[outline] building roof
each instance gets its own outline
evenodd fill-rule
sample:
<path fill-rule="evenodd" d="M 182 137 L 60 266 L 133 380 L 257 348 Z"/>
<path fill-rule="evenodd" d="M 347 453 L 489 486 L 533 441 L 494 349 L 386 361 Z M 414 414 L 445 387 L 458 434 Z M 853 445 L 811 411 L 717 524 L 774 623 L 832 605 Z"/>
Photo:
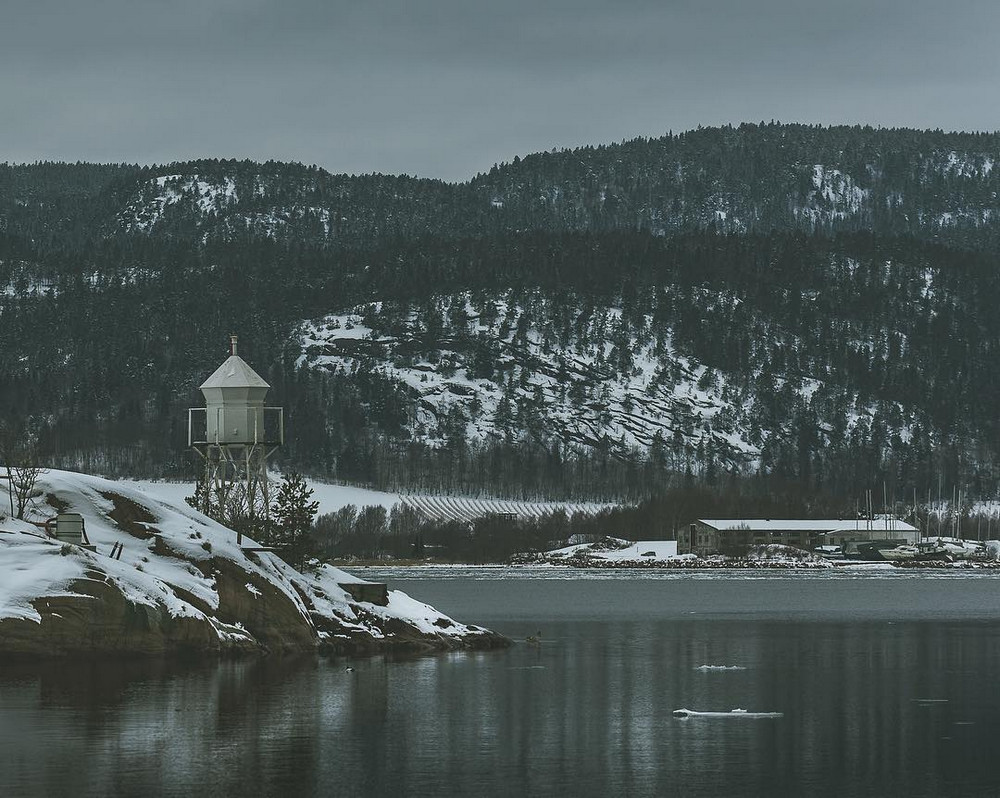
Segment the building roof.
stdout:
<path fill-rule="evenodd" d="M 867 519 L 825 519 L 821 520 L 783 519 L 736 519 L 712 520 L 698 519 L 699 523 L 720 530 L 746 530 L 752 532 L 826 532 L 844 530 L 897 531 L 916 531 L 916 527 L 897 519 L 878 518 L 871 521 Z"/>
<path fill-rule="evenodd" d="M 199 389 L 214 388 L 267 388 L 271 387 L 241 358 L 234 354 L 227 358 L 211 376 L 201 385 Z"/>

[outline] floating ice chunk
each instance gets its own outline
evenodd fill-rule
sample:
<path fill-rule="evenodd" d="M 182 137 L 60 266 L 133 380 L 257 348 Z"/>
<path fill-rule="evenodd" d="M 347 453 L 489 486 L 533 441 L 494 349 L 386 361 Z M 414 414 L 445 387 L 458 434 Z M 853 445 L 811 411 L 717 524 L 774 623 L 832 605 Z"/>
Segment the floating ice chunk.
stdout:
<path fill-rule="evenodd" d="M 735 708 L 729 711 L 696 711 L 684 708 L 673 710 L 674 715 L 681 718 L 699 717 L 710 718 L 749 718 L 753 719 L 774 718 L 784 717 L 782 712 L 749 712 L 748 710 L 740 708 Z"/>

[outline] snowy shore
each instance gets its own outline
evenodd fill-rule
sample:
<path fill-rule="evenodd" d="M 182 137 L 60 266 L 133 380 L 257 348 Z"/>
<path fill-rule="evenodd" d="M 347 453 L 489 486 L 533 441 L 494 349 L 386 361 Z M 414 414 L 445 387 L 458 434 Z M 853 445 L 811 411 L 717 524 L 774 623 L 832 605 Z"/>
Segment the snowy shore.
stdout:
<path fill-rule="evenodd" d="M 236 544 L 236 534 L 181 502 L 152 496 L 126 484 L 70 472 L 48 471 L 39 480 L 40 495 L 25 520 L 0 519 L 0 655 L 137 654 L 276 652 L 376 653 L 386 651 L 423 651 L 501 647 L 510 642 L 491 631 L 456 621 L 398 591 L 389 589 L 385 605 L 357 600 L 345 586 L 364 581 L 328 565 L 297 571 L 270 551 L 248 551 Z M 59 512 L 80 513 L 95 551 L 53 539 L 32 521 L 44 521 Z M 120 559 L 109 556 L 120 546 Z"/>
<path fill-rule="evenodd" d="M 1000 559 L 894 561 L 831 560 L 814 553 L 779 544 L 756 545 L 750 547 L 743 556 L 714 555 L 701 557 L 691 554 L 676 554 L 676 541 L 631 541 L 608 537 L 593 543 L 579 544 L 544 552 L 531 552 L 515 555 L 508 564 L 513 566 L 548 565 L 562 567 L 596 569 L 717 569 L 723 570 L 786 569 L 822 570 L 835 568 L 842 569 L 902 568 L 921 569 L 1000 569 Z"/>

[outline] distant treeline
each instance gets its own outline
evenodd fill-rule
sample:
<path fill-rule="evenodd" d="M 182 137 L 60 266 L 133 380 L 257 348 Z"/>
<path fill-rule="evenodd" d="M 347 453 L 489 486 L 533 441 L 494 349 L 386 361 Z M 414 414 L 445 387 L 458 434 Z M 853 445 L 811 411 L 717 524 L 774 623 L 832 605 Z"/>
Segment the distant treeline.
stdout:
<path fill-rule="evenodd" d="M 804 494 L 790 485 L 772 494 L 752 492 L 748 483 L 732 483 L 727 486 L 712 488 L 690 484 L 676 486 L 636 505 L 608 508 L 592 514 L 556 511 L 537 518 L 515 519 L 500 515 L 486 515 L 472 522 L 427 520 L 410 506 L 401 503 L 389 510 L 380 506 L 358 507 L 351 505 L 316 519 L 307 544 L 311 555 L 322 559 L 349 560 L 411 559 L 476 563 L 503 562 L 518 553 L 549 550 L 572 542 L 592 542 L 608 536 L 629 540 L 675 540 L 680 529 L 700 518 L 858 518 L 858 506 L 829 496 L 819 497 Z M 888 508 L 877 508 L 916 525 L 924 535 L 953 536 L 960 532 L 964 537 L 983 540 L 1000 538 L 1000 517 L 964 507 L 929 514 L 926 506 L 898 503 Z"/>
<path fill-rule="evenodd" d="M 360 508 L 350 505 L 317 518 L 304 546 L 307 556 L 325 561 L 415 561 L 476 563 L 505 563 L 515 554 L 547 551 L 574 543 L 592 543 L 609 536 L 626 540 L 675 540 L 679 527 L 704 517 L 733 518 L 854 518 L 840 508 L 806 505 L 800 501 L 778 502 L 755 502 L 702 489 L 672 491 L 670 495 L 628 507 L 608 508 L 592 514 L 557 511 L 534 518 L 513 519 L 499 515 L 487 515 L 472 522 L 424 520 L 406 505 L 398 504 L 389 511 L 379 505 Z M 944 516 L 928 515 L 927 509 L 901 506 L 894 508 L 899 516 L 917 526 L 925 536 L 961 537 L 971 540 L 1000 540 L 1000 519 L 995 513 L 973 512 L 969 507 Z M 878 520 L 871 522 L 877 531 Z"/>

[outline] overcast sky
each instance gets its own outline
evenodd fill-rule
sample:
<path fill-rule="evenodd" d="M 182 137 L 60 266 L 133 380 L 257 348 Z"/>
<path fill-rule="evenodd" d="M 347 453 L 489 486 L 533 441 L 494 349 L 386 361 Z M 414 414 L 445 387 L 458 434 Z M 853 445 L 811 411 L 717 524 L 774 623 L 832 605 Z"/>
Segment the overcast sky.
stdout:
<path fill-rule="evenodd" d="M 46 159 L 160 163 L 197 157 L 243 157 L 313 162 L 335 172 L 385 172 L 464 180 L 502 161 L 538 150 L 608 142 L 730 122 L 769 120 L 994 130 L 1000 127 L 1000 0 L 493 0 L 0 0 L 0 162 Z"/>

